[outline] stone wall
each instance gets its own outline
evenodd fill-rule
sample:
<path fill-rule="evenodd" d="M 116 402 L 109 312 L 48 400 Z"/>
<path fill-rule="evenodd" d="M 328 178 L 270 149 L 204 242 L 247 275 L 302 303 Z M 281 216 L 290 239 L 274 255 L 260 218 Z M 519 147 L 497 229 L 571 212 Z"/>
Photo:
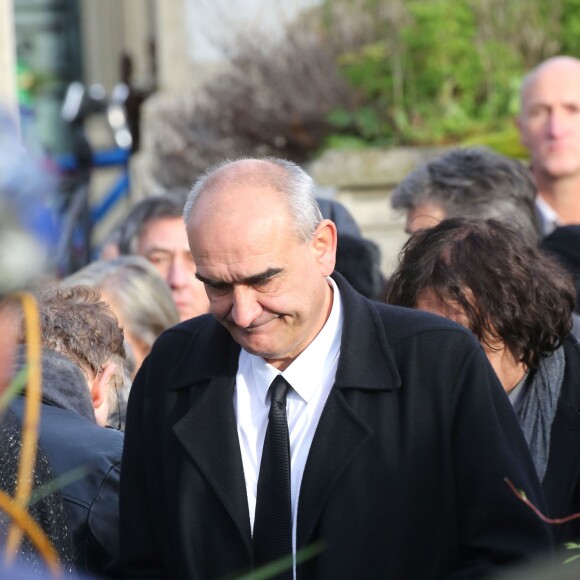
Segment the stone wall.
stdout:
<path fill-rule="evenodd" d="M 308 166 L 307 170 L 321 187 L 321 194 L 335 199 L 347 207 L 361 228 L 363 235 L 377 243 L 382 250 L 382 272 L 388 276 L 395 267 L 398 253 L 408 236 L 404 233 L 405 222 L 404 215 L 393 210 L 390 205 L 390 195 L 395 186 L 411 171 L 419 165 L 440 156 L 445 150 L 441 148 L 396 148 L 392 149 L 375 149 L 350 151 L 344 150 L 329 150 Z"/>

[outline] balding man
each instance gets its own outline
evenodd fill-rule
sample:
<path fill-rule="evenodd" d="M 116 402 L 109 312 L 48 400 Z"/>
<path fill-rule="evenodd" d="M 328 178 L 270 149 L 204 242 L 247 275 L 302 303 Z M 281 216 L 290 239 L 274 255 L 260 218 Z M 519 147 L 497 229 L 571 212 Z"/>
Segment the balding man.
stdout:
<path fill-rule="evenodd" d="M 212 313 L 183 323 L 161 335 L 135 379 L 129 404 L 122 472 L 120 574 L 134 578 L 231 578 L 272 563 L 265 578 L 357 578 L 428 579 L 480 577 L 497 567 L 540 552 L 550 545 L 550 530 L 509 490 L 503 479 L 508 476 L 535 503 L 542 504 L 539 486 L 523 436 L 505 394 L 474 337 L 462 327 L 440 317 L 372 302 L 354 291 L 334 270 L 337 235 L 335 223 L 320 216 L 311 178 L 295 164 L 277 159 L 249 159 L 221 164 L 200 178 L 190 192 L 184 214 L 198 278 L 205 284 Z"/>
<path fill-rule="evenodd" d="M 536 202 L 541 223 L 541 233 L 548 236 L 557 226 L 580 223 L 580 60 L 569 56 L 556 56 L 545 61 L 527 75 L 521 88 L 521 111 L 517 121 L 522 143 L 530 152 L 532 170 L 538 190 Z"/>

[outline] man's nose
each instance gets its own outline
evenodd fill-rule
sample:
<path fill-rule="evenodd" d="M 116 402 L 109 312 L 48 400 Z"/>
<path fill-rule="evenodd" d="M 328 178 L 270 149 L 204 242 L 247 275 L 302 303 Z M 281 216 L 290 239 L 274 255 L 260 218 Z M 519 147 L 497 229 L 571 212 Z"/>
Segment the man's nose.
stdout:
<path fill-rule="evenodd" d="M 551 113 L 549 119 L 549 132 L 551 137 L 556 138 L 560 137 L 565 134 L 569 121 L 563 113 L 557 109 L 553 109 Z"/>
<path fill-rule="evenodd" d="M 167 283 L 172 289 L 179 288 L 186 286 L 188 282 L 188 276 L 192 275 L 188 270 L 183 262 L 178 259 L 174 258 L 171 262 L 170 266 L 167 273 Z"/>
<path fill-rule="evenodd" d="M 250 326 L 253 321 L 258 317 L 261 311 L 261 307 L 255 296 L 255 292 L 253 288 L 241 285 L 233 288 L 232 293 L 232 306 L 230 314 L 231 318 L 236 325 L 242 328 L 246 328 Z"/>

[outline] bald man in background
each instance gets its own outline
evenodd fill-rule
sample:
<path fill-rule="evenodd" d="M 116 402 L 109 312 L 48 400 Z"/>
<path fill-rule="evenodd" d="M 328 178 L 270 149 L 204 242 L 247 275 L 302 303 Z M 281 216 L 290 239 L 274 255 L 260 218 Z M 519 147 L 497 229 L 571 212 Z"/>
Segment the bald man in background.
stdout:
<path fill-rule="evenodd" d="M 525 77 L 521 90 L 521 109 L 517 122 L 522 144 L 529 150 L 531 167 L 538 190 L 536 202 L 542 236 L 548 235 L 557 227 L 570 224 L 580 224 L 580 60 L 569 56 L 556 56 L 543 61 Z"/>

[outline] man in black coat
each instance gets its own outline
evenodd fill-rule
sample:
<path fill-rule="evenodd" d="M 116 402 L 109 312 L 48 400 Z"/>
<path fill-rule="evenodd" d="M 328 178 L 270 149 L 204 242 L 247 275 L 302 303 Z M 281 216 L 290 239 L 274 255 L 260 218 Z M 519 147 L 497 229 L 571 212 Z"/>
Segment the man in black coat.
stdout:
<path fill-rule="evenodd" d="M 161 335 L 135 380 L 129 403 L 121 482 L 120 574 L 126 577 L 213 578 L 242 573 L 261 564 L 262 535 L 252 535 L 264 506 L 263 475 L 272 460 L 263 461 L 262 449 L 269 437 L 270 382 L 280 374 L 290 386 L 285 405 L 290 462 L 288 503 L 289 520 L 278 520 L 274 538 L 292 537 L 288 554 L 275 578 L 471 578 L 485 575 L 493 569 L 546 550 L 551 545 L 550 530 L 507 488 L 506 476 L 535 503 L 543 507 L 539 485 L 524 440 L 509 403 L 477 342 L 468 331 L 439 317 L 371 302 L 354 292 L 340 275 L 330 276 L 334 268 L 337 235 L 334 223 L 321 217 L 315 201 L 313 181 L 296 165 L 282 160 L 241 160 L 222 164 L 198 180 L 188 197 L 184 213 L 198 277 L 206 286 L 212 313 L 181 324 Z"/>

